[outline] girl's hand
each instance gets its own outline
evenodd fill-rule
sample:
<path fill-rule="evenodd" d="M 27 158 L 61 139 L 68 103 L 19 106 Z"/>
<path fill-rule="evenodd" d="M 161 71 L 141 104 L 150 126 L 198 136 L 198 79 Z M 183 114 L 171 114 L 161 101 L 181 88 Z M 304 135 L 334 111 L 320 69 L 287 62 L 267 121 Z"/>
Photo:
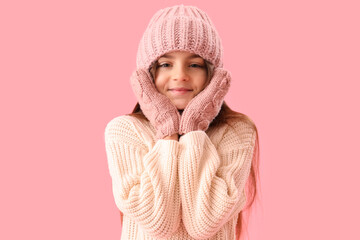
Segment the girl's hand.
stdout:
<path fill-rule="evenodd" d="M 167 136 L 171 136 L 178 132 L 179 129 L 180 115 L 175 105 L 171 102 L 169 98 L 162 94 L 157 90 L 149 72 L 145 69 L 136 69 L 133 73 L 130 79 L 132 88 L 134 93 L 136 97 L 139 102 L 141 109 L 144 114 L 157 131 L 156 137 L 159 139 L 162 139 Z"/>
<path fill-rule="evenodd" d="M 231 80 L 231 75 L 228 71 L 223 68 L 218 68 L 214 70 L 214 74 L 208 86 L 192 99 L 185 108 L 181 116 L 179 134 L 182 135 L 191 131 L 195 131 L 199 130 L 206 131 L 208 128 L 212 120 L 217 116 L 220 111 L 223 100 L 229 89 Z"/>

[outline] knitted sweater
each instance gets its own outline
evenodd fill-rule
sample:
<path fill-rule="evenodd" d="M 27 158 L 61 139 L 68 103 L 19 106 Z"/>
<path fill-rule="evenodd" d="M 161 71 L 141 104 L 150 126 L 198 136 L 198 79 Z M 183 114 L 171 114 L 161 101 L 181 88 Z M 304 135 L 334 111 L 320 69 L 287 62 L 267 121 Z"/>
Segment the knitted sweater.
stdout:
<path fill-rule="evenodd" d="M 117 208 L 123 213 L 123 224 L 121 240 L 154 239 L 235 239 L 235 231 L 238 215 L 246 203 L 245 184 L 249 175 L 254 148 L 256 135 L 256 131 L 244 122 L 237 122 L 233 129 L 228 125 L 224 125 L 215 129 L 210 128 L 206 131 L 193 131 L 180 136 L 179 141 L 161 139 L 156 141 L 156 129 L 147 121 L 138 119 L 131 116 L 126 115 L 113 118 L 105 127 L 105 144 L 109 170 L 112 181 L 113 194 Z"/>

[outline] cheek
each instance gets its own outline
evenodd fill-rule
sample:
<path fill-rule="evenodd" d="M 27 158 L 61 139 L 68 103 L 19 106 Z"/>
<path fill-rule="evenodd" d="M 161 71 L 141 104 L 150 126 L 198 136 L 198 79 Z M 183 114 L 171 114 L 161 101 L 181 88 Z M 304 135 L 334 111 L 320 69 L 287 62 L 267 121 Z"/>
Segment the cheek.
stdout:
<path fill-rule="evenodd" d="M 202 77 L 200 81 L 199 82 L 199 89 L 203 90 L 208 84 L 209 82 L 206 77 L 206 75 L 203 79 Z"/>
<path fill-rule="evenodd" d="M 207 84 L 207 73 L 205 72 L 198 78 L 201 79 L 202 84 L 203 86 Z"/>
<path fill-rule="evenodd" d="M 155 81 L 155 86 L 158 90 L 160 87 L 160 85 L 158 81 Z"/>
<path fill-rule="evenodd" d="M 155 81 L 155 85 L 157 89 L 157 90 L 162 91 L 164 91 L 165 83 L 166 82 L 162 80 L 164 79 L 158 78 L 156 78 Z"/>

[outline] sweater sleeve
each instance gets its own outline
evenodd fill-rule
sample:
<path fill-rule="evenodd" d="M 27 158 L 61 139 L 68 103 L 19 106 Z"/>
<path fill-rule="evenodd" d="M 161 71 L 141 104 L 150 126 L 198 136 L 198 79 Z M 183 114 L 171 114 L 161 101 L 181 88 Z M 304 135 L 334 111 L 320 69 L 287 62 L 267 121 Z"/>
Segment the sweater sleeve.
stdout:
<path fill-rule="evenodd" d="M 129 217 L 136 221 L 139 225 L 146 233 L 155 238 L 165 238 L 171 236 L 178 228 L 181 218 L 181 207 L 178 179 L 178 157 L 180 149 L 180 142 L 172 140 L 159 139 L 151 149 L 143 138 L 141 133 L 141 128 L 128 118 L 122 116 L 113 119 L 107 125 L 105 129 L 105 144 L 109 170 L 112 181 L 112 186 L 115 202 L 119 210 Z"/>
<path fill-rule="evenodd" d="M 237 123 L 233 128 L 228 126 L 216 148 L 204 131 L 193 131 L 186 134 L 179 139 L 183 147 L 179 163 L 179 172 L 180 192 L 182 203 L 182 219 L 187 232 L 195 239 L 206 239 L 211 237 L 217 233 L 220 229 L 226 223 L 241 211 L 246 202 L 244 187 L 250 171 L 254 149 L 256 133 L 254 129 L 243 123 Z"/>

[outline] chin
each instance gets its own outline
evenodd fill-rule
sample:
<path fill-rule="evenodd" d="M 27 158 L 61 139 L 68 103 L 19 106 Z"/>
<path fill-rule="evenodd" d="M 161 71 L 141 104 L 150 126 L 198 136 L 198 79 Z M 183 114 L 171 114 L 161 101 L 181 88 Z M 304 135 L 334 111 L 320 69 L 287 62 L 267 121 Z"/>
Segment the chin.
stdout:
<path fill-rule="evenodd" d="M 185 107 L 182 105 L 175 105 L 178 110 L 184 110 Z"/>
<path fill-rule="evenodd" d="M 185 103 L 183 102 L 179 103 L 173 103 L 176 107 L 178 110 L 184 110 L 188 103 L 188 102 Z"/>

